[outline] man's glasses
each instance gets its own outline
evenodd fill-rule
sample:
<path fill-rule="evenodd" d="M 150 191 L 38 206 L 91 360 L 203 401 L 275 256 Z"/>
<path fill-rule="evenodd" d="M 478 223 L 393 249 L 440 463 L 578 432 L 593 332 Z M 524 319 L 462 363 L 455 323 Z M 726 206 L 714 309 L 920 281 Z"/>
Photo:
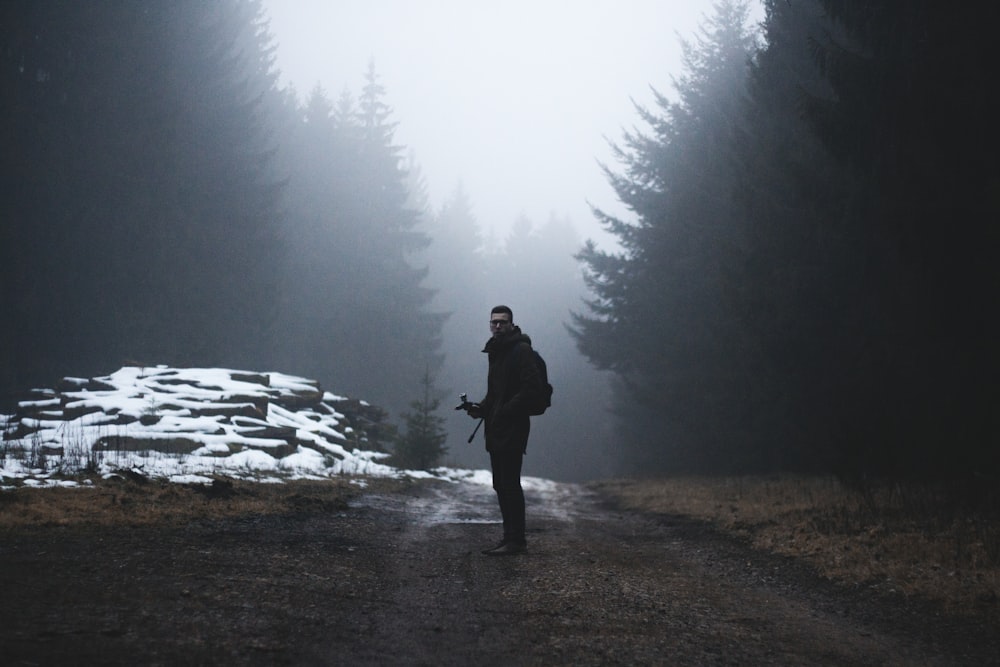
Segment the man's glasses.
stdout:
<path fill-rule="evenodd" d="M 491 328 L 496 328 L 501 327 L 510 323 L 509 320 L 503 319 L 494 319 L 489 322 Z"/>

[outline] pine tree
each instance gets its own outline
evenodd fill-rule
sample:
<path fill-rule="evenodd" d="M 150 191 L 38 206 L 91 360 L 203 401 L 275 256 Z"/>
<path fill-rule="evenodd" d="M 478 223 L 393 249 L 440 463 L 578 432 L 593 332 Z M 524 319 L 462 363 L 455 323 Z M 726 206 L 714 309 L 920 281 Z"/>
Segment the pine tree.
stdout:
<path fill-rule="evenodd" d="M 284 341 L 282 357 L 288 369 L 315 377 L 344 393 L 369 400 L 396 414 L 408 405 L 404 387 L 417 385 L 425 367 L 436 370 L 441 362 L 439 349 L 442 317 L 430 311 L 431 290 L 424 285 L 426 269 L 415 266 L 414 254 L 429 242 L 419 225 L 421 212 L 410 207 L 409 177 L 403 165 L 402 148 L 393 142 L 395 124 L 373 67 L 369 67 L 363 91 L 357 101 L 346 89 L 333 105 L 319 87 L 311 93 L 304 110 L 304 122 L 295 128 L 284 158 L 291 167 L 286 204 L 291 248 L 282 272 L 286 287 L 285 320 L 300 323 Z"/>
<path fill-rule="evenodd" d="M 14 381 L 101 373 L 128 360 L 150 363 L 229 364 L 266 363 L 274 298 L 270 271 L 277 253 L 276 210 L 280 188 L 272 174 L 272 146 L 268 133 L 274 81 L 267 33 L 261 24 L 261 3 L 231 0 L 209 4 L 189 1 L 170 3 L 17 2 L 4 4 L 3 117 L 6 184 L 0 199 L 0 214 L 11 223 L 0 259 L 5 287 L 0 308 L 25 315 L 11 338 L 3 340 L 4 368 L 16 369 Z"/>
<path fill-rule="evenodd" d="M 747 416 L 749 441 L 744 445 L 764 469 L 828 470 L 837 463 L 837 450 L 845 440 L 845 419 L 831 410 L 852 372 L 846 360 L 850 331 L 845 329 L 845 317 L 863 274 L 853 269 L 850 259 L 857 246 L 841 228 L 847 200 L 844 177 L 801 113 L 808 99 L 830 99 L 832 93 L 813 57 L 815 41 L 834 29 L 816 0 L 792 3 L 776 0 L 766 3 L 765 47 L 755 56 L 744 120 L 736 140 L 736 164 L 741 173 L 736 199 L 745 214 L 737 241 L 730 249 L 732 299 L 737 308 L 745 346 L 740 362 L 748 381 L 741 404 Z"/>
<path fill-rule="evenodd" d="M 1000 465 L 990 433 L 994 431 L 990 394 L 1000 362 L 995 342 L 1000 334 L 995 318 L 984 317 L 982 304 L 990 302 L 1000 282 L 995 257 L 1000 244 L 994 147 L 1000 144 L 997 122 L 1000 105 L 984 84 L 996 69 L 991 37 L 1000 10 L 993 4 L 822 0 L 821 4 L 838 27 L 815 41 L 815 52 L 834 96 L 810 100 L 807 110 L 809 120 L 852 184 L 845 199 L 851 203 L 840 227 L 856 241 L 856 272 L 864 277 L 863 289 L 853 295 L 858 303 L 845 316 L 853 328 L 855 380 L 849 401 L 851 440 L 860 445 L 848 454 L 853 469 L 925 475 L 949 470 L 965 474 Z"/>
<path fill-rule="evenodd" d="M 441 401 L 437 396 L 432 375 L 427 367 L 421 382 L 422 396 L 410 403 L 410 411 L 402 414 L 406 428 L 398 438 L 394 449 L 393 464 L 399 467 L 411 469 L 428 470 L 438 466 L 447 449 L 445 445 L 447 433 L 443 428 L 445 420 L 437 414 Z"/>
<path fill-rule="evenodd" d="M 597 212 L 598 219 L 619 241 L 622 252 L 598 251 L 591 243 L 579 254 L 588 272 L 588 283 L 595 296 L 588 304 L 592 314 L 575 317 L 575 331 L 580 348 L 598 367 L 616 372 L 627 393 L 618 400 L 622 405 L 644 406 L 647 423 L 636 449 L 645 449 L 643 465 L 680 466 L 742 465 L 737 444 L 745 427 L 739 412 L 739 399 L 747 374 L 738 372 L 742 344 L 736 309 L 732 305 L 728 246 L 737 243 L 740 214 L 734 200 L 736 173 L 733 149 L 741 116 L 749 63 L 757 44 L 748 23 L 748 3 L 737 0 L 719 2 L 693 42 L 683 42 L 685 73 L 675 84 L 678 102 L 657 93 L 657 110 L 637 109 L 650 133 L 628 132 L 616 152 L 624 173 L 605 171 L 621 202 L 636 215 L 635 221 L 625 221 Z"/>
<path fill-rule="evenodd" d="M 365 316 L 356 318 L 354 332 L 358 337 L 359 357 L 364 363 L 365 384 L 372 389 L 367 395 L 378 396 L 388 408 L 398 410 L 404 403 L 403 387 L 418 383 L 426 366 L 435 371 L 440 367 L 441 316 L 429 310 L 434 291 L 425 286 L 427 269 L 413 267 L 412 255 L 428 245 L 430 239 L 418 228 L 419 212 L 408 207 L 407 175 L 403 167 L 402 147 L 394 143 L 395 123 L 389 120 L 392 111 L 384 101 L 385 91 L 379 82 L 374 63 L 370 63 L 358 105 L 357 126 L 360 136 L 357 167 L 360 180 L 355 214 L 361 238 L 360 257 L 367 266 L 359 273 L 365 277 L 356 309 Z"/>
<path fill-rule="evenodd" d="M 488 333 L 485 323 L 490 305 L 484 305 L 487 272 L 482 249 L 482 235 L 470 198 L 459 183 L 447 199 L 434 214 L 428 217 L 424 226 L 431 242 L 418 258 L 428 267 L 427 285 L 434 291 L 432 308 L 446 315 L 442 325 L 442 349 L 445 353 L 440 370 L 436 375 L 440 388 L 448 395 L 455 397 L 463 391 L 477 398 L 485 394 L 485 361 L 480 351 Z M 448 432 L 463 432 L 470 421 L 465 414 L 451 410 L 444 413 Z M 468 451 L 458 452 L 461 457 L 468 456 Z M 474 459 L 468 458 L 467 465 L 474 465 Z"/>

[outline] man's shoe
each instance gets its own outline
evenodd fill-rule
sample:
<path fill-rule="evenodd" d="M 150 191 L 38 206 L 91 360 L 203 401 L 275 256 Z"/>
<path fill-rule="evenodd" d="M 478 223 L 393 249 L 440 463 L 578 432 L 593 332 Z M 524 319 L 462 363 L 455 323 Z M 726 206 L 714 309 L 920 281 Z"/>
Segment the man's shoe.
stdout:
<path fill-rule="evenodd" d="M 502 548 L 507 544 L 507 540 L 503 540 L 499 542 L 499 543 L 492 547 L 482 550 L 481 553 L 485 555 L 488 555 Z"/>
<path fill-rule="evenodd" d="M 495 548 L 486 552 L 486 555 L 493 556 L 501 556 L 521 554 L 526 552 L 527 548 L 526 544 L 522 542 L 512 542 L 506 542 Z"/>

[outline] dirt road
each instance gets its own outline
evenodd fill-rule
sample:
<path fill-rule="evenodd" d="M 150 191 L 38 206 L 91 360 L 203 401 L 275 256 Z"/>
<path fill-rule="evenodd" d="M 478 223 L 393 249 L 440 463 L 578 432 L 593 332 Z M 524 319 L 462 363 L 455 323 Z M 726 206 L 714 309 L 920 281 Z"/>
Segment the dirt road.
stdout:
<path fill-rule="evenodd" d="M 1000 645 L 995 632 L 973 620 L 943 616 L 928 604 L 830 585 L 798 563 L 757 553 L 699 523 L 617 513 L 579 486 L 538 484 L 529 491 L 529 554 L 491 559 L 478 553 L 499 536 L 492 490 L 481 485 L 433 482 L 387 493 L 362 493 L 346 508 L 307 502 L 295 514 L 195 522 L 180 526 L 100 529 L 78 527 L 17 529 L 4 534 L 0 543 L 0 654 L 5 664 L 550 665 L 660 664 L 665 665 L 997 665 Z"/>

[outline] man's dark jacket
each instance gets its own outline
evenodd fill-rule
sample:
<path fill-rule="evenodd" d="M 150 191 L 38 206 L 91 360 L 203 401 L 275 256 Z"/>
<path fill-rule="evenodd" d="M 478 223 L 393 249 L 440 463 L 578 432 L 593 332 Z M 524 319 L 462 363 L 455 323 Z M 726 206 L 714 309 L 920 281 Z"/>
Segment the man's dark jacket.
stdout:
<path fill-rule="evenodd" d="M 530 337 L 522 333 L 519 327 L 514 326 L 505 335 L 488 339 L 483 351 L 489 355 L 488 385 L 486 397 L 480 403 L 484 420 L 486 450 L 495 453 L 517 451 L 525 453 L 530 429 L 530 419 L 526 409 L 531 397 L 542 392 L 541 376 L 532 354 Z"/>

